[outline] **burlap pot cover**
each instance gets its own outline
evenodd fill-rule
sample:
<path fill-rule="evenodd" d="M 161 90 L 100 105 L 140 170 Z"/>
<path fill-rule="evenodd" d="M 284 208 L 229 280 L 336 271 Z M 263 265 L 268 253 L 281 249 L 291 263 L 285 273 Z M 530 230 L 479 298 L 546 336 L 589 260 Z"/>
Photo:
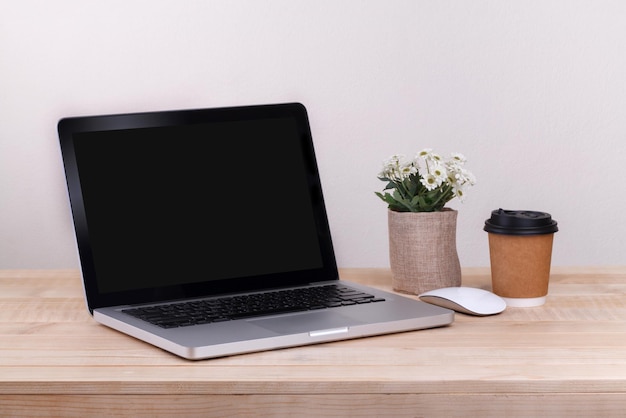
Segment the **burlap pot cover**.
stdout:
<path fill-rule="evenodd" d="M 457 210 L 445 208 L 439 212 L 397 212 L 388 210 L 388 219 L 390 262 L 392 273 L 392 285 L 394 290 L 401 292 L 413 294 L 419 294 L 430 290 L 461 285 L 461 270 L 456 245 L 456 230 Z"/>

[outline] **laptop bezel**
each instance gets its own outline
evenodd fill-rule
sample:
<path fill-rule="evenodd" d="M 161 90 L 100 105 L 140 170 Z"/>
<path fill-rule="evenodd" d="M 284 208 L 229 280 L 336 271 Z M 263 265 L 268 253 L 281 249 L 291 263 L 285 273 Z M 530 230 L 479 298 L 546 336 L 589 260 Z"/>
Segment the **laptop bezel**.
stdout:
<path fill-rule="evenodd" d="M 339 279 L 336 261 L 330 231 L 306 108 L 300 102 L 197 109 L 188 109 L 101 115 L 66 117 L 60 120 L 57 126 L 80 265 L 88 307 L 90 311 L 102 307 L 159 302 L 171 300 L 203 297 L 242 291 L 253 291 L 308 284 L 314 282 L 325 282 Z M 277 118 L 292 117 L 297 123 L 299 140 L 303 150 L 309 188 L 322 260 L 322 267 L 313 269 L 223 280 L 209 280 L 202 282 L 106 293 L 99 290 L 89 237 L 89 232 L 82 194 L 80 179 L 74 148 L 74 135 L 81 133 L 168 126 L 226 121 Z"/>

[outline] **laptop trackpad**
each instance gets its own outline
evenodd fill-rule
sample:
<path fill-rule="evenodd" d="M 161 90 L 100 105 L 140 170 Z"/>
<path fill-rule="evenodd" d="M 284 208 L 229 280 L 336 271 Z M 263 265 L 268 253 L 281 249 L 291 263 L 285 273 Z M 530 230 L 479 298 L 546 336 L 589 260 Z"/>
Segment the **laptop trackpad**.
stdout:
<path fill-rule="evenodd" d="M 249 322 L 280 334 L 302 333 L 306 332 L 326 330 L 343 327 L 347 327 L 361 323 L 360 321 L 344 316 L 337 312 L 322 311 L 322 312 L 307 313 L 295 315 L 271 318 L 267 319 L 249 320 Z"/>

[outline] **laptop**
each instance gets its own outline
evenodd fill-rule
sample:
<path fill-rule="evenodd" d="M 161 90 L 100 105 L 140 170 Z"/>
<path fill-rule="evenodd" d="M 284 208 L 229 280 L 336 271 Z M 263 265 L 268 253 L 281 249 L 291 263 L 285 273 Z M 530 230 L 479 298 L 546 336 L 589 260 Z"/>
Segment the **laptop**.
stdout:
<path fill-rule="evenodd" d="M 454 319 L 453 311 L 389 292 L 339 279 L 306 108 L 301 103 L 278 103 L 241 106 L 61 118 L 58 131 L 87 306 L 95 321 L 184 358 L 195 360 L 450 325 Z"/>

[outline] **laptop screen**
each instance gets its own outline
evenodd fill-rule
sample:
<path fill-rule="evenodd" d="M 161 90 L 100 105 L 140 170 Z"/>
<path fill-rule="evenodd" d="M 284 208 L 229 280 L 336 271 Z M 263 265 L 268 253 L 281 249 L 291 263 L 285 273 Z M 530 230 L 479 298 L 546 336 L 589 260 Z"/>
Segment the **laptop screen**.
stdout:
<path fill-rule="evenodd" d="M 68 118 L 59 121 L 59 132 L 82 270 L 90 308 L 138 302 L 146 302 L 299 284 L 338 278 L 306 111 L 301 104 L 284 104 Z"/>

